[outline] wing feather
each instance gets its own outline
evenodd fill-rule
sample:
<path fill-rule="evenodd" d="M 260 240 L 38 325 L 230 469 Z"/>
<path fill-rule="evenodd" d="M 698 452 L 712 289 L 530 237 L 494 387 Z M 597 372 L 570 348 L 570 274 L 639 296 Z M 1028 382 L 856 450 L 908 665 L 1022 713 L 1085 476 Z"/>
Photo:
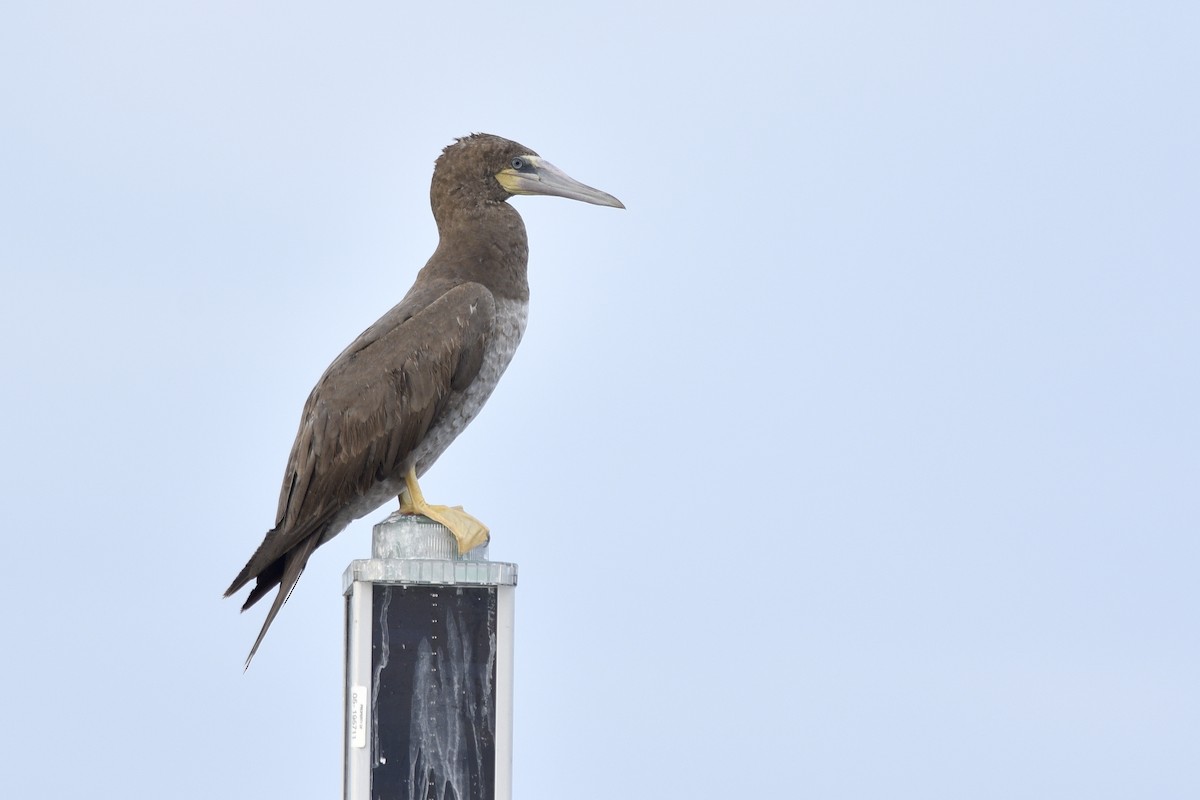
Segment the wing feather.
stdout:
<path fill-rule="evenodd" d="M 255 577 L 259 579 L 246 608 L 284 578 L 282 558 L 299 547 L 305 561 L 312 550 L 341 530 L 330 527 L 340 521 L 344 527 L 346 509 L 359 506 L 381 483 L 403 477 L 409 457 L 442 412 L 452 390 L 465 388 L 478 373 L 495 318 L 495 301 L 482 284 L 466 283 L 455 286 L 415 286 L 409 295 L 346 348 L 322 375 L 306 402 L 284 476 L 275 525 L 225 594 L 232 594 Z M 302 563 L 287 570 L 298 578 Z M 316 543 L 300 547 L 316 535 Z"/>

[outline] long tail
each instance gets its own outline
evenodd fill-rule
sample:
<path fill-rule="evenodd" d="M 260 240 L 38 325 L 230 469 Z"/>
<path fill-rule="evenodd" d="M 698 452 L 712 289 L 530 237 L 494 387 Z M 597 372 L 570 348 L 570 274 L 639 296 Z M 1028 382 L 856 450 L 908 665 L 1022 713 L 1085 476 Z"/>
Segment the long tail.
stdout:
<path fill-rule="evenodd" d="M 278 582 L 279 589 L 260 631 L 245 661 L 244 670 L 248 668 L 275 617 L 286 602 L 299 579 L 309 558 L 320 540 L 320 535 L 316 534 L 306 538 L 296 547 L 285 554 L 282 559 L 282 569 L 277 579 L 273 575 L 264 582 L 265 574 L 259 577 L 259 584 L 254 589 L 242 609 L 243 612 L 252 605 Z M 230 591 L 237 590 L 232 587 Z"/>

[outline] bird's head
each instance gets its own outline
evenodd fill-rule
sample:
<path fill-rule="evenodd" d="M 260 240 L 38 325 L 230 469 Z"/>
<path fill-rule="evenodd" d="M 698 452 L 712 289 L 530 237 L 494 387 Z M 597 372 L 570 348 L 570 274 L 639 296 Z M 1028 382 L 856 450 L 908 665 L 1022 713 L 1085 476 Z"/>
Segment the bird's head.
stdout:
<path fill-rule="evenodd" d="M 503 201 L 514 195 L 550 195 L 606 206 L 624 208 L 623 204 L 614 196 L 576 181 L 529 148 L 498 136 L 477 133 L 460 139 L 444 149 L 436 164 L 431 192 L 436 209 L 439 195 L 445 194 L 447 200 L 460 204 L 473 194 L 482 200 Z"/>

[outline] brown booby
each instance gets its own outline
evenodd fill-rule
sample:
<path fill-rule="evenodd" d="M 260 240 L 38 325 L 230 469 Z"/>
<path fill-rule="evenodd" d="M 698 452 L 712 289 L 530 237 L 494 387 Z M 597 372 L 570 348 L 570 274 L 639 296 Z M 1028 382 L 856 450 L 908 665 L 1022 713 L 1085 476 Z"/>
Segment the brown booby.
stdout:
<path fill-rule="evenodd" d="M 529 295 L 526 271 L 528 248 L 524 221 L 506 201 L 514 195 L 551 195 L 623 209 L 617 198 L 574 180 L 525 146 L 490 134 L 472 134 L 446 147 L 436 162 L 429 196 L 439 235 L 439 245 L 403 299 L 348 346 L 325 371 L 307 399 L 283 479 L 275 525 L 224 594 L 228 597 L 255 579 L 243 612 L 278 585 L 278 592 L 246 661 L 247 667 L 314 550 L 391 498 L 398 498 L 402 512 L 424 515 L 445 525 L 456 538 L 460 554 L 488 541 L 488 528 L 460 508 L 427 504 L 416 481 L 480 411 L 514 354 L 525 329 Z"/>

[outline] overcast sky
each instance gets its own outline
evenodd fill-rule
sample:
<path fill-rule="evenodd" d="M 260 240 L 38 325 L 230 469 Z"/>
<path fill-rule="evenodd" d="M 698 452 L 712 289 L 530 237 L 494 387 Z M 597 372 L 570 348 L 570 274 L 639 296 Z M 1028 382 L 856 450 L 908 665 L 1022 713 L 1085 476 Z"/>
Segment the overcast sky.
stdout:
<path fill-rule="evenodd" d="M 266 611 L 219 597 L 273 522 L 280 479 L 306 394 L 334 355 L 401 297 L 437 243 L 427 195 L 433 160 L 454 137 L 479 130 L 517 139 L 580 180 L 621 197 L 625 212 L 543 197 L 514 199 L 530 233 L 531 320 L 522 347 L 485 411 L 422 481 L 430 501 L 464 505 L 493 528 L 492 558 L 518 563 L 514 793 L 521 800 L 645 798 L 1192 798 L 1200 796 L 1200 376 L 1200 13 L 1194 3 L 944 2 L 530 4 L 121 2 L 6 4 L 0 15 L 0 346 L 5 557 L 0 565 L 5 691 L 0 797 L 335 798 L 341 791 L 342 570 L 369 554 L 370 516 L 318 551 L 247 674 L 241 664 Z"/>

